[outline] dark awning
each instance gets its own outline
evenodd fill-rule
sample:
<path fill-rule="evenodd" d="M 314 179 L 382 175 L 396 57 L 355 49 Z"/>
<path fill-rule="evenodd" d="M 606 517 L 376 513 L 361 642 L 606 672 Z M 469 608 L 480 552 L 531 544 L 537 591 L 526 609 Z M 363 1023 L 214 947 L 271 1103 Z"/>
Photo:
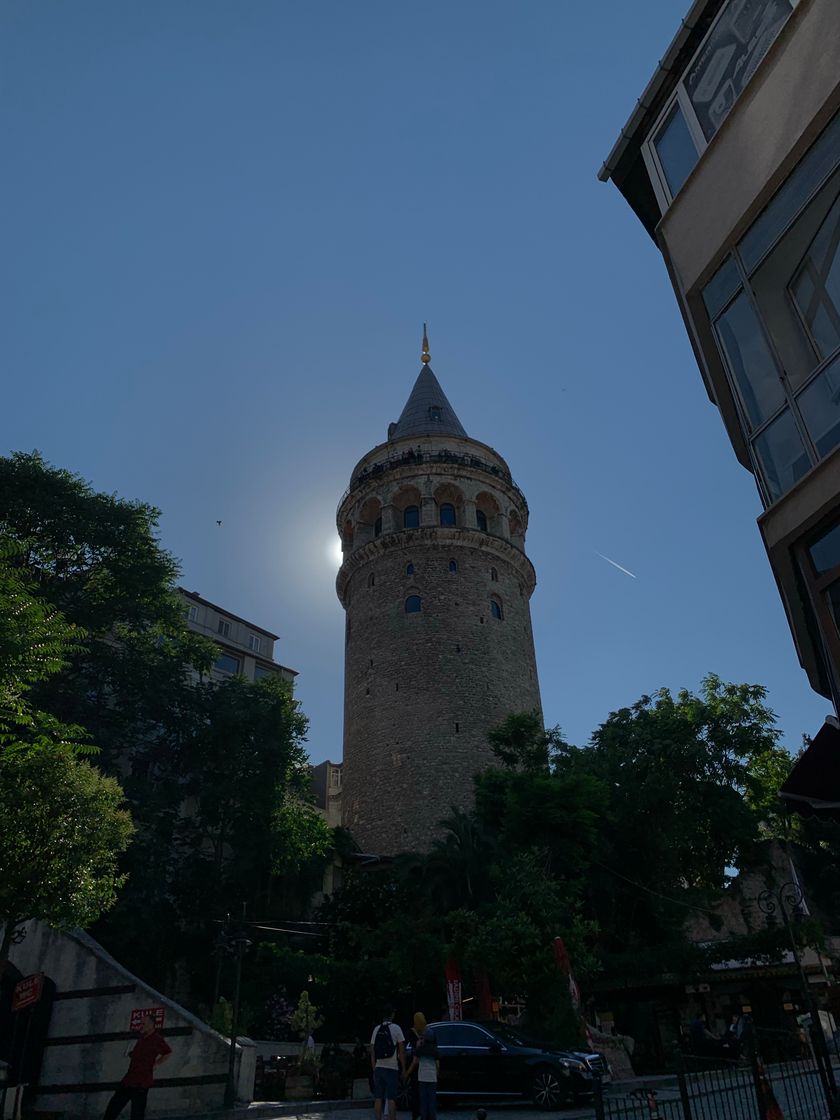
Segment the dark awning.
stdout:
<path fill-rule="evenodd" d="M 840 821 L 840 729 L 833 719 L 824 724 L 807 749 L 798 760 L 780 791 L 780 797 L 799 813 L 805 816 L 815 815 Z"/>

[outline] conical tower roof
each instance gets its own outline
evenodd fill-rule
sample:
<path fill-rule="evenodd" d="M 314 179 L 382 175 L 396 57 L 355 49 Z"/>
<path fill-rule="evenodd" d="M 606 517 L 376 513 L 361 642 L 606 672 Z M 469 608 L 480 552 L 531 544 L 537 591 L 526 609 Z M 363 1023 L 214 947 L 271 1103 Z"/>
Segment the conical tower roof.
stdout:
<path fill-rule="evenodd" d="M 407 401 L 397 422 L 389 426 L 388 440 L 393 441 L 405 437 L 440 434 L 467 438 L 467 434 L 454 411 L 429 364 L 428 340 L 424 329 L 423 348 L 423 365 Z"/>

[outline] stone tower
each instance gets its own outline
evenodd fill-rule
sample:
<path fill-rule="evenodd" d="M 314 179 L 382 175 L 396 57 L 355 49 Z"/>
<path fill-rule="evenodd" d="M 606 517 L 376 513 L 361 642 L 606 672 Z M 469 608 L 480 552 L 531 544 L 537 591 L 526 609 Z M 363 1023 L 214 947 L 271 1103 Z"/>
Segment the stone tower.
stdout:
<path fill-rule="evenodd" d="M 541 708 L 529 605 L 536 573 L 524 550 L 529 508 L 504 459 L 490 447 L 468 436 L 430 367 L 427 337 L 424 331 L 422 367 L 399 420 L 389 426 L 387 439 L 358 461 L 336 514 L 344 557 L 337 579 L 337 593 L 346 612 L 343 807 L 343 820 L 363 852 L 390 855 L 406 850 L 426 850 L 451 806 L 466 808 L 473 802 L 473 776 L 492 760 L 485 734 L 511 712 Z"/>

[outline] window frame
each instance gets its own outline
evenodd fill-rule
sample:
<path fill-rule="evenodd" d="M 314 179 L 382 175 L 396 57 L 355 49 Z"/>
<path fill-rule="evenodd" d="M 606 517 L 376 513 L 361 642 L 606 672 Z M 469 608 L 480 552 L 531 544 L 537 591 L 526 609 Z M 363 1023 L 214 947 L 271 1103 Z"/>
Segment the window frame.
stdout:
<path fill-rule="evenodd" d="M 258 654 L 261 653 L 262 640 L 260 636 L 249 632 L 248 647 L 250 652 Z"/>
<path fill-rule="evenodd" d="M 655 139 L 675 104 L 679 103 L 690 137 L 695 145 L 697 156 L 695 167 L 707 148 L 712 143 L 747 87 L 752 83 L 770 51 L 796 10 L 800 0 L 788 0 L 792 9 L 743 88 L 711 138 L 707 139 L 692 104 L 685 81 L 733 0 L 724 0 L 719 11 L 710 25 L 694 53 L 683 68 L 675 88 L 649 130 L 641 146 L 642 157 L 663 216 L 693 173 L 693 167 L 676 192 L 672 193 L 655 146 Z"/>
<path fill-rule="evenodd" d="M 747 230 L 729 247 L 699 291 L 700 299 L 732 398 L 753 468 L 753 472 L 765 509 L 784 499 L 821 462 L 838 449 L 838 444 L 821 456 L 800 410 L 799 400 L 833 363 L 840 361 L 840 345 L 820 361 L 814 347 L 815 363 L 806 377 L 793 388 L 775 341 L 767 327 L 760 303 L 753 288 L 752 279 L 768 261 L 771 255 L 791 233 L 795 226 L 840 171 L 840 154 L 804 194 L 800 203 L 748 267 L 742 256 L 741 247 L 753 228 L 817 147 L 828 129 L 837 128 L 838 109 Z M 743 292 L 755 316 L 774 365 L 782 390 L 781 404 L 760 425 L 752 426 L 715 325 Z M 789 410 L 809 463 L 808 471 L 777 496 L 771 494 L 755 444 L 787 409 Z M 703 295 L 720 271 L 731 261 L 734 265 L 740 283 L 723 301 L 718 301 L 713 315 L 707 308 Z M 819 231 L 802 248 L 800 262 L 785 287 L 785 298 L 791 302 L 793 312 L 799 316 L 794 301 L 790 299 L 789 287 Z M 840 180 L 838 180 L 838 194 L 829 204 L 826 218 L 840 197 Z M 802 177 L 808 181 L 807 168 Z"/>
<path fill-rule="evenodd" d="M 242 670 L 242 664 L 241 659 L 224 651 L 222 651 L 214 661 L 213 666 L 217 671 L 233 676 L 241 675 Z M 217 663 L 225 658 L 234 663 L 236 667 L 235 669 L 229 669 L 223 668 Z"/>
<path fill-rule="evenodd" d="M 217 629 L 217 633 L 224 638 L 230 638 L 231 622 L 220 617 L 218 620 Z"/>
<path fill-rule="evenodd" d="M 403 613 L 406 615 L 417 613 L 422 613 L 422 598 L 419 594 L 413 593 L 404 598 Z M 416 600 L 418 606 L 409 609 L 409 603 Z"/>

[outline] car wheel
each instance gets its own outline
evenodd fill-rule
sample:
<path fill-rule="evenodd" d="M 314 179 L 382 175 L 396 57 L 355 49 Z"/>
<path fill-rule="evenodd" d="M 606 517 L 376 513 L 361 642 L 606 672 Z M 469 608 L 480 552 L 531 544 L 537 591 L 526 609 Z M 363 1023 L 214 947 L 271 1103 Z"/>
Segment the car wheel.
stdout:
<path fill-rule="evenodd" d="M 559 1077 L 551 1069 L 545 1068 L 537 1071 L 532 1081 L 531 1090 L 531 1096 L 534 1104 L 537 1108 L 546 1110 L 559 1108 L 568 1094 Z"/>

